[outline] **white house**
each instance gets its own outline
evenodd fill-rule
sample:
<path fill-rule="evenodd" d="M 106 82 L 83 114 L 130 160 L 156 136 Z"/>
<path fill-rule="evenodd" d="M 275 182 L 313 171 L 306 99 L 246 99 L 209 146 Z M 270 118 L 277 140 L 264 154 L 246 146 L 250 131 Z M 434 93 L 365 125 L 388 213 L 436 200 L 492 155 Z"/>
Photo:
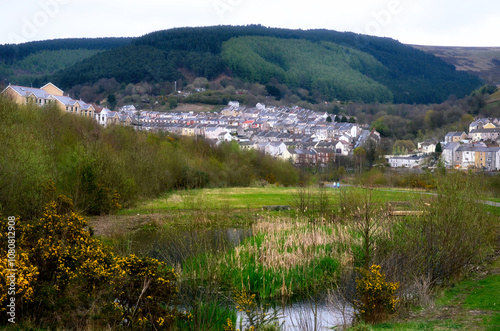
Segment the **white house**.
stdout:
<path fill-rule="evenodd" d="M 433 139 L 431 139 L 423 142 L 419 142 L 417 145 L 419 151 L 425 154 L 427 154 L 434 153 L 437 145 L 437 141 Z"/>
<path fill-rule="evenodd" d="M 205 138 L 210 139 L 218 139 L 219 134 L 221 134 L 224 130 L 225 129 L 219 126 L 207 126 L 205 129 Z"/>
<path fill-rule="evenodd" d="M 398 168 L 402 167 L 407 168 L 414 168 L 424 164 L 426 157 L 422 156 L 415 155 L 407 156 L 402 156 L 386 155 L 387 162 L 388 162 L 391 167 Z"/>
<path fill-rule="evenodd" d="M 456 151 L 455 156 L 456 160 L 456 164 L 465 169 L 470 167 L 474 167 L 475 165 L 475 149 L 473 145 L 467 144 L 459 147 Z"/>
<path fill-rule="evenodd" d="M 108 113 L 111 111 L 107 108 L 105 108 L 97 107 L 95 111 L 94 112 L 94 117 L 97 122 L 101 125 L 105 127 L 107 127 L 106 126 L 108 122 Z"/>
<path fill-rule="evenodd" d="M 230 133 L 226 131 L 220 133 L 217 138 L 219 142 L 227 141 L 231 141 L 232 139 L 232 137 Z"/>
<path fill-rule="evenodd" d="M 456 151 L 461 144 L 458 142 L 447 142 L 442 149 L 441 159 L 446 167 L 453 167 L 456 165 L 456 161 L 455 156 Z"/>
<path fill-rule="evenodd" d="M 287 159 L 291 157 L 291 155 L 287 148 L 287 146 L 282 142 L 276 142 L 272 143 L 270 142 L 268 143 L 261 143 L 257 145 L 257 149 L 264 151 L 265 153 L 274 157 L 278 157 L 283 159 Z"/>
<path fill-rule="evenodd" d="M 336 153 L 339 154 L 347 156 L 349 154 L 350 150 L 350 144 L 347 142 L 343 140 L 339 140 L 339 141 L 335 143 L 334 148 Z"/>

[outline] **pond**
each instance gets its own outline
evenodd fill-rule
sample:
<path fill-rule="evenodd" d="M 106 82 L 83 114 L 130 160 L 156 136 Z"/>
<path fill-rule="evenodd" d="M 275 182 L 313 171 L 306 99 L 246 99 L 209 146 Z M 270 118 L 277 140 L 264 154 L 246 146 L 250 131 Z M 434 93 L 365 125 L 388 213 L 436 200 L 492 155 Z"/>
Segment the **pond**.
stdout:
<path fill-rule="evenodd" d="M 192 257 L 198 254 L 209 252 L 221 252 L 239 245 L 246 238 L 252 236 L 252 229 L 243 227 L 239 228 L 235 227 L 217 228 L 178 228 L 169 226 L 158 229 L 137 231 L 129 238 L 130 242 L 130 249 L 132 253 L 137 254 L 146 255 L 168 263 L 166 264 L 175 265 L 182 264 L 187 258 Z"/>
<path fill-rule="evenodd" d="M 285 307 L 278 308 L 277 315 L 279 319 L 279 323 L 282 324 L 282 330 L 287 331 L 322 330 L 332 330 L 333 327 L 338 326 L 350 325 L 353 318 L 353 311 L 352 307 L 342 307 L 326 301 L 318 302 L 308 302 L 304 301 L 286 305 Z M 238 315 L 237 326 L 240 327 L 240 323 L 244 328 L 246 320 L 244 315 L 240 313 Z M 273 313 L 273 310 L 267 313 Z"/>
<path fill-rule="evenodd" d="M 224 252 L 237 246 L 245 239 L 252 236 L 252 229 L 247 227 L 203 228 L 178 228 L 169 226 L 155 229 L 143 229 L 133 233 L 128 239 L 131 253 L 145 255 L 164 261 L 171 265 L 180 266 L 189 258 L 208 252 Z M 316 330 L 327 330 L 335 326 L 351 324 L 353 313 L 352 307 L 342 307 L 324 300 L 316 303 L 302 301 L 288 304 L 277 308 L 277 315 L 283 326 L 283 330 L 291 331 Z M 245 316 L 238 312 L 237 325 L 241 322 L 245 327 Z M 183 287 L 180 294 L 184 295 L 191 290 Z M 221 299 L 227 295 L 216 296 Z M 273 309 L 268 312 L 273 314 Z M 199 293 L 194 295 L 198 297 Z"/>

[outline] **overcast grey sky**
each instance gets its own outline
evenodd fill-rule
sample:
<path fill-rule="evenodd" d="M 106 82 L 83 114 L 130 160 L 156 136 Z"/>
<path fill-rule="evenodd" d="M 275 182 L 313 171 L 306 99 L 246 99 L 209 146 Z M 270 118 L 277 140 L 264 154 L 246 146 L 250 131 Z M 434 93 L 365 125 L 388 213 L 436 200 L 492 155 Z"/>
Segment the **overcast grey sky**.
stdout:
<path fill-rule="evenodd" d="M 299 29 L 323 28 L 340 31 L 346 31 L 394 38 L 408 44 L 455 46 L 500 46 L 500 0 L 471 1 L 467 0 L 307 0 L 300 1 L 264 0 L 112 0 L 2 0 L 0 7 L 0 44 L 60 38 L 87 37 L 119 37 L 139 36 L 155 31 L 177 27 L 196 26 L 261 24 L 265 26 Z"/>

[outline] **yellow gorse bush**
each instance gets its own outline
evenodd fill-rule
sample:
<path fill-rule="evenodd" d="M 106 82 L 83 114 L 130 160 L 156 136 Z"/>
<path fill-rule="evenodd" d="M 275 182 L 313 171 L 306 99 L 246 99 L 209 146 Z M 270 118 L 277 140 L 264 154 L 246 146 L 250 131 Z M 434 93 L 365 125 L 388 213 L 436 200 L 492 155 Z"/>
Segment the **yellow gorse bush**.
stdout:
<path fill-rule="evenodd" d="M 244 288 L 240 291 L 236 291 L 233 295 L 233 300 L 236 306 L 236 309 L 245 316 L 245 323 L 247 327 L 245 329 L 240 320 L 240 325 L 241 331 L 250 331 L 259 330 L 263 327 L 268 326 L 274 326 L 279 328 L 278 312 L 274 311 L 270 313 L 266 313 L 266 308 L 257 302 L 255 294 L 252 294 Z M 239 331 L 240 329 L 235 329 L 231 320 L 228 318 L 224 327 L 224 331 Z"/>
<path fill-rule="evenodd" d="M 30 221 L 16 220 L 16 321 L 22 323 L 23 319 L 33 321 L 45 327 L 80 328 L 91 323 L 95 329 L 114 328 L 124 324 L 131 329 L 153 328 L 158 330 L 169 329 L 176 319 L 189 319 L 190 315 L 176 309 L 173 301 L 178 291 L 176 286 L 177 276 L 173 269 L 155 259 L 134 256 L 115 257 L 111 249 L 92 236 L 87 223 L 81 216 L 74 212 L 71 200 L 62 195 L 55 200 L 47 204 L 40 218 Z M 6 245 L 1 245 L 0 250 L 0 306 L 6 308 L 8 266 Z M 0 216 L 0 225 L 4 230 L 7 225 L 7 219 Z M 0 316 L 0 325 L 7 323 L 6 314 Z M 5 242 L 6 232 L 0 231 L 0 242 Z"/>
<path fill-rule="evenodd" d="M 369 269 L 361 268 L 357 269 L 361 276 L 356 279 L 357 299 L 354 303 L 356 311 L 356 317 L 368 323 L 375 323 L 383 321 L 396 311 L 396 306 L 399 300 L 394 294 L 399 287 L 399 283 L 395 283 L 387 282 L 380 266 L 374 264 Z"/>

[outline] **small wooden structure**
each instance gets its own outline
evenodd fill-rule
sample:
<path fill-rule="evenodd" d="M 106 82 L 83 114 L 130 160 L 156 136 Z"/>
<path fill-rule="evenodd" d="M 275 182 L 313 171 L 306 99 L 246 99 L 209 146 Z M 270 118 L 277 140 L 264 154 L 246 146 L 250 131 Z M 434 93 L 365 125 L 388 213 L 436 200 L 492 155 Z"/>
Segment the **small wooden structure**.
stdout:
<path fill-rule="evenodd" d="M 424 214 L 424 211 L 406 210 L 394 210 L 394 205 L 404 205 L 409 206 L 411 202 L 403 201 L 401 202 L 388 202 L 387 205 L 387 209 L 389 213 L 390 216 L 419 216 Z"/>

